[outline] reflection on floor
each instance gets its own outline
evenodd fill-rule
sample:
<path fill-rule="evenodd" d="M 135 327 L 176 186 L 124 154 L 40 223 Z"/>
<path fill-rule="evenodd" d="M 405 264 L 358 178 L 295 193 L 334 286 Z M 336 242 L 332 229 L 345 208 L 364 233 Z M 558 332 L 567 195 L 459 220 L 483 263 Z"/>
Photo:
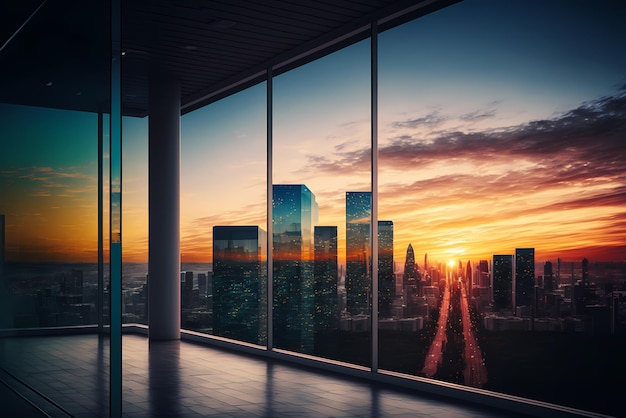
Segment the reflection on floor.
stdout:
<path fill-rule="evenodd" d="M 129 417 L 397 417 L 424 417 L 437 418 L 460 417 L 511 417 L 511 412 L 503 413 L 475 406 L 438 399 L 375 383 L 303 368 L 289 364 L 222 350 L 188 342 L 161 342 L 149 344 L 146 337 L 137 335 L 123 335 L 123 415 Z M 58 410 L 76 417 L 108 416 L 108 338 L 90 335 L 14 338 L 0 339 L 0 364 L 8 375 L 20 380 L 34 390 L 44 394 Z"/>

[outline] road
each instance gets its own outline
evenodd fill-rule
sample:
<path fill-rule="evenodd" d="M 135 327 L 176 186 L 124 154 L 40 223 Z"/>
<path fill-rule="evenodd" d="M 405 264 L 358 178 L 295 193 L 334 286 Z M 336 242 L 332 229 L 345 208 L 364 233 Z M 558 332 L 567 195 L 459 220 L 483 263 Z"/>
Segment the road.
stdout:
<path fill-rule="evenodd" d="M 463 332 L 464 341 L 465 341 L 464 358 L 466 366 L 464 372 L 464 381 L 465 385 L 475 387 L 482 387 L 487 381 L 487 372 L 481 350 L 479 346 L 475 335 L 471 325 L 469 305 L 465 286 L 461 283 L 461 305 Z"/>
<path fill-rule="evenodd" d="M 448 319 L 450 303 L 450 286 L 446 285 L 442 300 L 437 327 L 437 331 L 425 360 L 422 372 L 426 377 L 433 377 L 437 370 L 439 364 L 441 364 L 443 355 L 443 346 L 446 340 L 446 330 Z"/>
<path fill-rule="evenodd" d="M 465 385 L 475 387 L 482 387 L 487 381 L 487 372 L 481 350 L 471 325 L 470 312 L 465 286 L 462 283 L 459 287 L 461 288 L 461 309 L 463 334 L 465 345 L 463 354 L 465 365 L 465 369 L 463 373 Z M 447 284 L 443 294 L 436 334 L 427 354 L 422 371 L 422 374 L 427 377 L 433 377 L 442 361 L 443 355 L 443 347 L 446 341 L 446 329 L 449 315 L 451 299 L 451 286 Z"/>

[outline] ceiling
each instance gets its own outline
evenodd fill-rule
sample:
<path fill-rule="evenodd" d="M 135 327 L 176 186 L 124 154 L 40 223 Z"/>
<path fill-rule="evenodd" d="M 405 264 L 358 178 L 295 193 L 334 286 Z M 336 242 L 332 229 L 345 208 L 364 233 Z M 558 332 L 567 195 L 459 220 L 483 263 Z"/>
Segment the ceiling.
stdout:
<path fill-rule="evenodd" d="M 143 116 L 147 114 L 148 77 L 153 70 L 167 71 L 181 81 L 182 113 L 187 112 L 265 79 L 267 68 L 278 74 L 369 36 L 371 22 L 377 22 L 381 31 L 454 3 L 459 0 L 318 0 L 122 0 L 122 106 L 124 115 Z M 8 0 L 0 6 L 0 102 L 89 111 L 108 108 L 110 65 L 110 8 L 108 0 Z"/>

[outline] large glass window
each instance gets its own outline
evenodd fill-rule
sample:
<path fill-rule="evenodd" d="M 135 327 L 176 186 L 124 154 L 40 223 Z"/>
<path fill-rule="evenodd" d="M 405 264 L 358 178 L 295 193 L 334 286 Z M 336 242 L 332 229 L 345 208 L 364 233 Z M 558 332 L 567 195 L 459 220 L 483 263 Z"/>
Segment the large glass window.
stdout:
<path fill-rule="evenodd" d="M 181 125 L 181 288 L 182 328 L 262 345 L 267 343 L 267 318 L 266 185 L 267 172 L 266 113 L 266 85 L 262 83 L 232 96 L 183 116 Z"/>
<path fill-rule="evenodd" d="M 293 70 L 275 77 L 273 97 L 273 199 L 272 203 L 273 291 L 273 347 L 368 366 L 370 362 L 371 276 L 371 149 L 370 126 L 370 42 L 364 41 Z"/>
<path fill-rule="evenodd" d="M 89 411 L 99 415 L 109 415 L 109 398 L 91 396 L 94 389 L 106 389 L 109 385 L 109 344 L 106 335 L 97 331 L 108 322 L 104 297 L 107 269 L 108 199 L 103 195 L 109 191 L 105 164 L 110 106 L 110 3 L 99 2 L 86 6 L 78 2 L 65 2 L 61 7 L 51 2 L 37 9 L 30 1 L 7 9 L 16 14 L 4 22 L 16 23 L 14 27 L 3 27 L 0 54 L 0 135 L 2 146 L 0 153 L 0 367 L 47 400 L 76 415 Z M 72 343 L 62 337 L 20 338 L 25 335 L 43 335 L 68 329 L 83 335 Z M 74 400 L 84 398 L 84 402 L 77 411 Z M 60 354 L 54 357 L 45 353 L 51 348 Z M 78 375 L 81 382 L 79 389 L 75 384 Z"/>
<path fill-rule="evenodd" d="M 615 2 L 543 2 L 530 7 L 527 2 L 466 1 L 379 35 L 380 134 L 379 214 L 394 223 L 395 294 L 390 310 L 380 311 L 380 368 L 619 416 L 618 388 L 614 385 L 624 371 L 624 269 L 623 182 L 626 58 L 618 52 L 626 37 Z"/>

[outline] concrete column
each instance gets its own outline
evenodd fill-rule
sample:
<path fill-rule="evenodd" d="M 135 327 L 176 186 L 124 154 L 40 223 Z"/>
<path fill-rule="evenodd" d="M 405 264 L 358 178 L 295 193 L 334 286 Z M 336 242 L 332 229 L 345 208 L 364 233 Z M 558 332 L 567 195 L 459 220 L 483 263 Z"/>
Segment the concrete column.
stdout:
<path fill-rule="evenodd" d="M 149 296 L 149 340 L 169 340 L 180 339 L 181 308 L 180 303 L 180 118 L 180 87 L 178 82 L 170 77 L 161 75 L 151 77 L 149 93 L 149 276 L 148 280 Z"/>

